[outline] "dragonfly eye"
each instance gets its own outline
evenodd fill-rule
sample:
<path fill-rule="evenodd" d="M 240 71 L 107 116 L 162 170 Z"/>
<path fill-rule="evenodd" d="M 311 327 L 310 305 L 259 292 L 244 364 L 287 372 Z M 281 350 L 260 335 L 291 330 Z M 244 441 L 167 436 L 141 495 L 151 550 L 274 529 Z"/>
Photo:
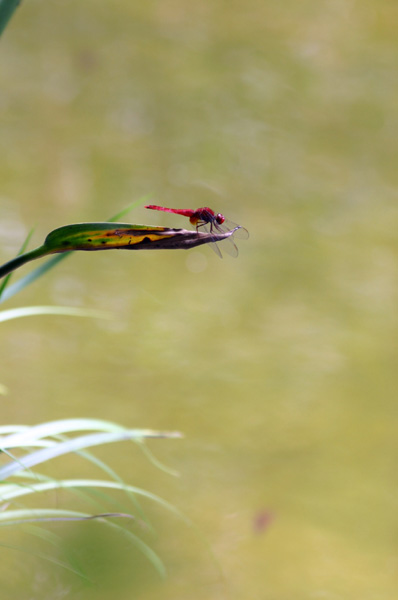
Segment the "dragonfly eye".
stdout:
<path fill-rule="evenodd" d="M 225 219 L 225 217 L 220 213 L 219 212 L 216 216 L 216 222 L 221 225 L 222 224 L 224 223 Z"/>

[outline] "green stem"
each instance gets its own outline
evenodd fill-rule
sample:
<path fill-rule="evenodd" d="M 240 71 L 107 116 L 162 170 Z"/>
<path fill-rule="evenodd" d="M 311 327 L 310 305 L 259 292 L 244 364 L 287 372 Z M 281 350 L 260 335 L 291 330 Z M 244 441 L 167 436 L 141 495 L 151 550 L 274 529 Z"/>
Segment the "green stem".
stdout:
<path fill-rule="evenodd" d="M 0 36 L 3 31 L 8 23 L 14 12 L 20 3 L 21 0 L 0 0 Z"/>
<path fill-rule="evenodd" d="M 50 254 L 48 248 L 44 245 L 31 251 L 18 256 L 4 264 L 0 266 L 0 279 L 18 268 L 31 261 L 44 256 Z"/>

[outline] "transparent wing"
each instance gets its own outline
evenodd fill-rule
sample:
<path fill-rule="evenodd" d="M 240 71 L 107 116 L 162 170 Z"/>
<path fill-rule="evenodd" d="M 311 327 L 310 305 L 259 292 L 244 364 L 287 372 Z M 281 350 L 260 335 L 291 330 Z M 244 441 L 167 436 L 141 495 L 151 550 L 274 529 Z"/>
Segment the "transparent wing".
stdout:
<path fill-rule="evenodd" d="M 222 241 L 222 248 L 226 253 L 235 258 L 237 257 L 239 253 L 236 245 L 233 240 L 233 234 L 231 236 Z M 204 223 L 198 226 L 202 228 L 209 234 L 216 233 L 224 233 L 230 231 L 227 227 L 220 226 L 214 222 Z M 218 243 L 214 242 L 209 244 L 219 257 L 222 258 L 222 254 Z"/>
<path fill-rule="evenodd" d="M 233 232 L 229 237 L 222 241 L 222 248 L 226 253 L 235 258 L 238 256 L 239 252 L 233 238 L 242 239 L 249 239 L 249 232 L 244 228 L 226 219 L 221 225 L 214 219 L 207 222 L 201 222 L 197 225 L 197 229 L 203 229 L 206 233 L 210 234 Z M 222 254 L 220 249 L 218 243 L 214 242 L 209 244 L 219 257 L 222 258 Z"/>
<path fill-rule="evenodd" d="M 211 223 L 202 223 L 197 226 L 197 229 L 201 228 L 202 229 L 207 233 L 211 235 L 212 232 L 213 234 Z M 218 245 L 216 242 L 213 242 L 209 244 L 213 251 L 221 258 L 222 258 L 222 254 Z"/>
<path fill-rule="evenodd" d="M 230 231 L 234 230 L 233 237 L 237 239 L 249 239 L 249 234 L 248 230 L 241 226 L 229 220 L 225 220 L 223 224 L 221 225 L 216 224 L 216 228 L 222 231 Z"/>

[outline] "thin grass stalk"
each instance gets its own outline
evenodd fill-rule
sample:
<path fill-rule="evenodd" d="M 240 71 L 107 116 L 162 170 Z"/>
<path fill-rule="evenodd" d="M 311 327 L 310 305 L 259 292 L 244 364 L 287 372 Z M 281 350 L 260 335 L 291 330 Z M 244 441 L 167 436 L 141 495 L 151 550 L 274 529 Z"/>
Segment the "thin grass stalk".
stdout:
<path fill-rule="evenodd" d="M 19 5 L 21 0 L 0 0 L 0 36 L 4 30 L 12 16 L 14 12 Z"/>

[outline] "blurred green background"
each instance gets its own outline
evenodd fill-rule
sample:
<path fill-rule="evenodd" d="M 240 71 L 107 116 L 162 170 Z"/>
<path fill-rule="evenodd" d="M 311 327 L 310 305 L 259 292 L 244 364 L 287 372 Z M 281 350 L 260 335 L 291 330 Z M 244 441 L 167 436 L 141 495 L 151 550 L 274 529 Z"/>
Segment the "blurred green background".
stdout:
<path fill-rule="evenodd" d="M 71 222 L 104 220 L 147 193 L 152 203 L 187 208 L 210 206 L 249 229 L 250 241 L 239 243 L 240 258 L 219 260 L 208 247 L 190 251 L 78 253 L 4 307 L 52 303 L 110 310 L 118 317 L 110 323 L 53 316 L 12 321 L 1 326 L 1 380 L 11 392 L 1 400 L 2 422 L 34 424 L 45 420 L 84 416 L 113 420 L 130 426 L 182 430 L 185 440 L 156 440 L 149 445 L 160 459 L 180 473 L 179 479 L 157 471 L 131 443 L 97 450 L 128 482 L 150 489 L 183 510 L 196 523 L 200 536 L 163 510 L 143 503 L 158 535 L 141 534 L 165 561 L 169 577 L 162 582 L 129 543 L 96 522 L 51 526 L 80 559 L 94 585 L 32 555 L 41 544 L 22 531 L 2 531 L 2 543 L 20 542 L 29 551 L 26 555 L 3 548 L 0 571 L 3 599 L 103 599 L 230 600 L 394 600 L 397 596 L 397 413 L 398 91 L 398 3 L 389 1 L 310 0 L 278 2 L 205 0 L 196 4 L 181 0 L 136 2 L 95 0 L 22 3 L 1 40 L 0 98 L 1 118 L 0 256 L 4 262 L 15 254 L 30 227 L 36 225 L 33 245 L 39 245 L 50 230 Z M 123 220 L 135 223 L 187 226 L 184 217 L 146 211 L 142 206 Z M 56 462 L 57 472 L 77 478 L 88 473 L 82 460 L 66 458 Z M 51 496 L 48 504 L 74 506 L 75 498 Z"/>

